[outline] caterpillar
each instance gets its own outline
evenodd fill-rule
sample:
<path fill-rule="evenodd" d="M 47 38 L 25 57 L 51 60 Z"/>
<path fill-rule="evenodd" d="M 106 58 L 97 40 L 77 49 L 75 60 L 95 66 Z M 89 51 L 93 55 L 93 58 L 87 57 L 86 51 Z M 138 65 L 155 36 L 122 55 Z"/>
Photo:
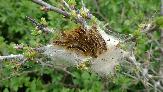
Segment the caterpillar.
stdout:
<path fill-rule="evenodd" d="M 90 56 L 96 58 L 101 54 L 107 50 L 106 43 L 105 41 L 100 34 L 95 26 L 94 26 L 89 29 L 84 29 L 80 27 L 75 29 L 71 31 L 65 31 L 61 32 L 61 35 L 59 39 L 53 41 L 54 45 L 56 45 L 64 47 L 67 49 L 71 50 L 76 51 L 76 52 L 86 56 Z"/>

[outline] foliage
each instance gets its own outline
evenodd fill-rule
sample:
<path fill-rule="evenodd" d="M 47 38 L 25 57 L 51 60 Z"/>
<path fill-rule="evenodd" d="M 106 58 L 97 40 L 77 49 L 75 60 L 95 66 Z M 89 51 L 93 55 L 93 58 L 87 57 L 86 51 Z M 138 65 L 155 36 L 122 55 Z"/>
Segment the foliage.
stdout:
<path fill-rule="evenodd" d="M 0 91 L 7 92 L 11 91 L 14 92 L 21 92 L 26 90 L 28 92 L 72 92 L 76 91 L 83 92 L 100 92 L 104 90 L 108 91 L 117 92 L 123 91 L 124 92 L 132 91 L 133 92 L 137 91 L 141 91 L 146 88 L 140 81 L 136 81 L 129 77 L 119 73 L 114 77 L 107 80 L 107 79 L 104 80 L 97 75 L 83 70 L 82 71 L 75 68 L 70 68 L 69 70 L 72 74 L 68 74 L 64 72 L 59 70 L 41 66 L 35 61 L 29 60 L 29 62 L 22 66 L 19 66 L 16 62 L 18 61 L 6 62 L 0 63 L 0 65 L 3 69 L 0 68 Z M 47 23 L 44 21 L 47 20 L 48 25 L 57 30 L 71 30 L 78 25 L 66 19 L 62 16 L 56 13 L 50 12 L 44 12 L 39 10 L 39 6 L 35 4 L 28 0 L 1 0 L 0 3 L 0 55 L 6 55 L 8 54 L 21 52 L 12 49 L 12 43 L 27 44 L 30 46 L 39 46 L 47 43 L 52 40 L 52 36 L 40 35 L 36 33 L 30 31 L 35 30 L 31 24 L 26 20 L 25 16 L 30 16 L 34 17 L 39 21 L 43 21 L 43 23 Z M 137 45 L 135 48 L 138 59 L 141 63 L 145 59 L 143 55 L 150 47 L 148 42 L 149 40 L 146 35 L 139 33 L 139 26 L 144 22 L 148 22 L 147 20 L 155 21 L 157 25 L 163 26 L 163 17 L 157 17 L 156 19 L 152 19 L 152 16 L 158 16 L 159 8 L 159 0 L 85 0 L 86 5 L 95 16 L 100 20 L 109 23 L 109 25 L 113 31 L 118 32 L 125 34 L 131 34 L 137 37 Z M 58 0 L 45 0 L 50 3 L 59 7 L 62 7 L 55 2 Z M 76 5 L 81 5 L 80 0 L 75 0 L 78 2 L 74 3 L 74 0 L 69 0 L 69 3 Z M 158 40 L 160 32 L 155 32 L 154 36 L 156 40 Z M 152 62 L 154 68 L 158 63 L 154 58 Z M 158 57 L 158 51 L 152 54 L 154 57 Z M 152 46 L 157 46 L 154 42 Z M 30 52 L 26 52 L 28 56 Z M 35 35 L 31 36 L 31 34 L 32 33 Z"/>

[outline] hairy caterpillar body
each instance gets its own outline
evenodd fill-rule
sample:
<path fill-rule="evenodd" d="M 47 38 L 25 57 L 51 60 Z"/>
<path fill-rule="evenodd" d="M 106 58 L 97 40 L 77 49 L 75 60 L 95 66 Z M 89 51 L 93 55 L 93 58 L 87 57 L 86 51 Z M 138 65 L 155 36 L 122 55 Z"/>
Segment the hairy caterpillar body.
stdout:
<path fill-rule="evenodd" d="M 54 41 L 54 45 L 57 45 L 65 47 L 67 49 L 76 51 L 76 52 L 81 54 L 85 56 L 90 56 L 96 58 L 101 54 L 105 52 L 107 49 L 105 40 L 103 39 L 101 35 L 98 31 L 96 27 L 93 27 L 88 30 L 85 30 L 80 27 L 76 29 L 75 30 L 66 32 L 67 31 L 65 31 L 61 33 L 61 37 L 57 40 Z"/>

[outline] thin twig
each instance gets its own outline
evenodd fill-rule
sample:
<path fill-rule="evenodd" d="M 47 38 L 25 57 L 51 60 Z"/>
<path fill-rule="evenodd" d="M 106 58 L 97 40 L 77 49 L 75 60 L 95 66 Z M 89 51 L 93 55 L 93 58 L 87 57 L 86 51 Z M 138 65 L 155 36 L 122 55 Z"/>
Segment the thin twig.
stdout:
<path fill-rule="evenodd" d="M 62 0 L 63 5 L 69 9 L 71 11 L 72 10 L 69 5 L 65 0 Z"/>
<path fill-rule="evenodd" d="M 48 10 L 50 10 L 58 13 L 63 15 L 67 17 L 71 16 L 70 15 L 68 12 L 64 11 L 63 10 L 53 6 L 41 0 L 32 0 L 33 2 L 44 7 Z"/>
<path fill-rule="evenodd" d="M 53 30 L 44 25 L 37 22 L 36 21 L 36 20 L 28 16 L 25 17 L 33 24 L 33 25 L 37 27 L 37 29 L 47 33 L 52 33 L 53 31 Z"/>

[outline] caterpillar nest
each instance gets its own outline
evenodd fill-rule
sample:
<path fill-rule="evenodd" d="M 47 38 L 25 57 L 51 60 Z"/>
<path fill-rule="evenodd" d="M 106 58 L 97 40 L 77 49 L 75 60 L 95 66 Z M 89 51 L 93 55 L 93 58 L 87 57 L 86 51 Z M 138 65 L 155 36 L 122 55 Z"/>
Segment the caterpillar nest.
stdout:
<path fill-rule="evenodd" d="M 80 27 L 72 31 L 68 31 L 61 32 L 60 37 L 60 38 L 53 41 L 53 45 L 48 47 L 44 53 L 44 54 L 49 55 L 50 58 L 54 61 L 55 61 L 54 64 L 59 65 L 63 65 L 68 67 L 73 66 L 81 67 L 82 66 L 86 67 L 93 72 L 95 72 L 102 76 L 107 76 L 105 75 L 113 74 L 115 70 L 116 65 L 120 64 L 123 60 L 126 54 L 126 52 L 119 47 L 120 42 L 119 39 L 115 38 L 112 36 L 105 33 L 105 31 L 100 29 L 101 28 L 97 26 L 93 26 L 86 29 Z M 89 60 L 89 66 L 87 67 L 84 62 L 88 62 Z"/>

